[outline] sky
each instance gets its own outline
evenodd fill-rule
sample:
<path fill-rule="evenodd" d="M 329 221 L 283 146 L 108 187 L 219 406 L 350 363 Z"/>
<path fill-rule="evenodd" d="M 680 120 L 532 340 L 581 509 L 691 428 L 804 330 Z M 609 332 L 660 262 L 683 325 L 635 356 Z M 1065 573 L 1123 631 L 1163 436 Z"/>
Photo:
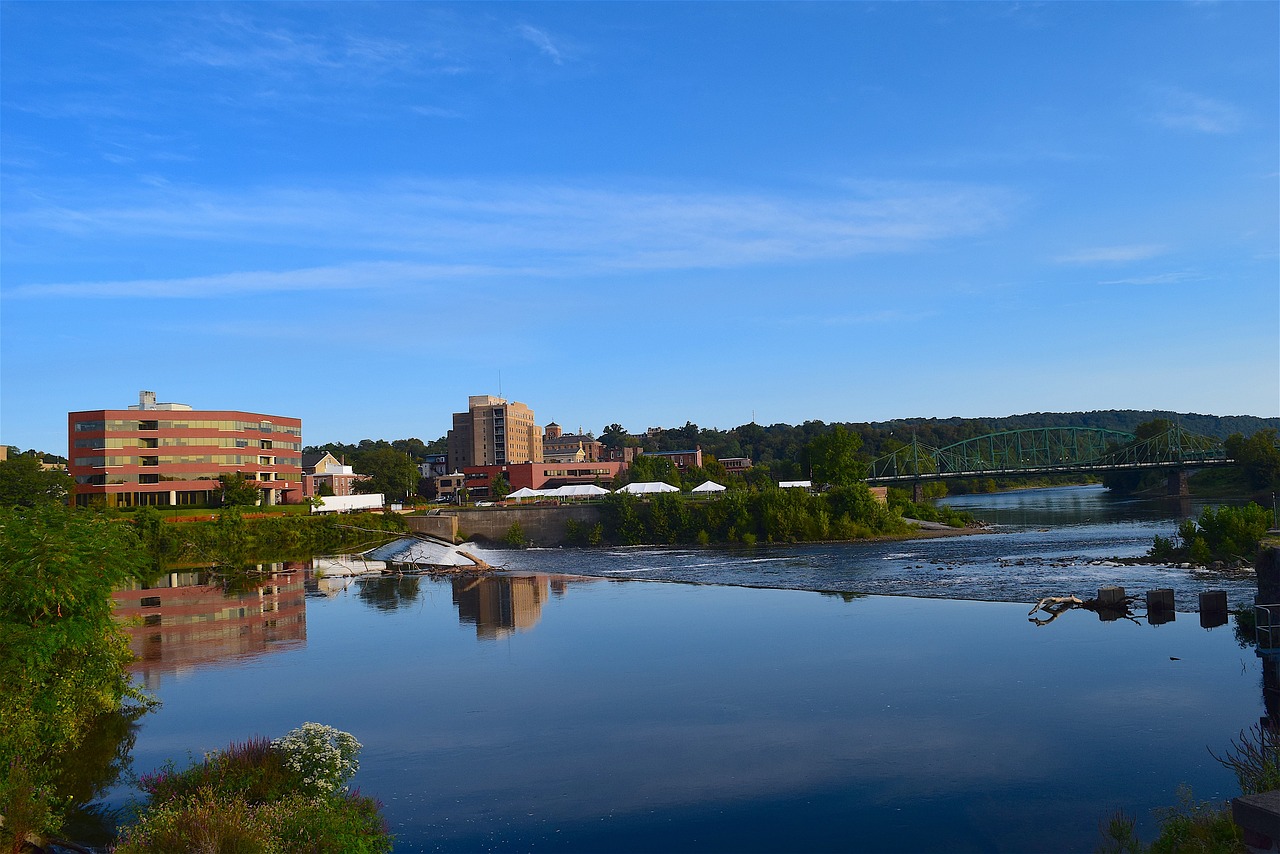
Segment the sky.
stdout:
<path fill-rule="evenodd" d="M 199 409 L 235 409 L 302 418 L 305 444 L 443 435 L 469 395 L 498 393 L 571 430 L 628 427 L 858 421 L 1124 408 L 1280 416 L 1280 3 L 379 3 L 268 4 L 0 2 L 0 443 L 65 453 L 67 411 L 128 407 L 143 388 Z"/>

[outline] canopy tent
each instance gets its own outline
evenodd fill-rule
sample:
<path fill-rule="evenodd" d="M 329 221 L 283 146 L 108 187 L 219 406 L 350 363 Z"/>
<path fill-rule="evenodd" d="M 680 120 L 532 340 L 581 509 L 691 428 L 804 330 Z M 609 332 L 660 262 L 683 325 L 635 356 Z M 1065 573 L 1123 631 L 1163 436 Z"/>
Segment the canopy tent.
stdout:
<path fill-rule="evenodd" d="M 726 487 L 712 481 L 708 480 L 692 489 L 691 492 L 696 494 L 717 493 L 725 491 Z"/>
<path fill-rule="evenodd" d="M 797 488 L 812 489 L 812 483 L 808 480 L 802 480 L 800 481 L 784 481 L 779 483 L 779 487 L 784 489 L 789 488 Z"/>
<path fill-rule="evenodd" d="M 523 487 L 509 494 L 506 498 L 519 500 L 527 498 L 543 497 L 550 493 L 544 491 L 531 489 L 527 487 Z"/>
<path fill-rule="evenodd" d="M 609 494 L 610 490 L 591 484 L 573 484 L 562 486 L 545 494 L 565 498 L 586 498 Z"/>
<path fill-rule="evenodd" d="M 648 494 L 657 493 L 680 492 L 679 488 L 663 482 L 640 482 L 628 484 L 617 491 L 632 494 Z"/>

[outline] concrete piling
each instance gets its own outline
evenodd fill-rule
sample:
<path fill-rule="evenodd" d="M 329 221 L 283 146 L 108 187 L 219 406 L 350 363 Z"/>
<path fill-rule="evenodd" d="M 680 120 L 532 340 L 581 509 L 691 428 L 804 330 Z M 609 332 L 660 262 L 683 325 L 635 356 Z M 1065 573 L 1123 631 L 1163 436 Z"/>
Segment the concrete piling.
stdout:
<path fill-rule="evenodd" d="M 1110 608 L 1123 608 L 1125 597 L 1125 588 L 1118 586 L 1104 586 L 1099 589 L 1097 598 L 1099 607 Z"/>
<path fill-rule="evenodd" d="M 1201 592 L 1199 596 L 1200 621 L 1202 628 L 1213 628 L 1227 624 L 1227 591 L 1215 590 Z"/>
<path fill-rule="evenodd" d="M 1146 597 L 1147 609 L 1147 620 L 1150 625 L 1161 625 L 1172 621 L 1176 618 L 1174 592 L 1173 588 L 1161 588 L 1147 591 Z"/>

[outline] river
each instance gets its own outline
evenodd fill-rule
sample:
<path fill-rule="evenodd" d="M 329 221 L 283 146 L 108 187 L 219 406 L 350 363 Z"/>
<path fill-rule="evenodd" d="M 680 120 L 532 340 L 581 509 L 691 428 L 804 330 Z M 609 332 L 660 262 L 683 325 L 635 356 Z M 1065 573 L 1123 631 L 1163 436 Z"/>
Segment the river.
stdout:
<path fill-rule="evenodd" d="M 551 549 L 499 554 L 490 559 L 515 569 L 684 582 L 1032 603 L 1046 596 L 1073 595 L 1091 599 L 1101 586 L 1115 584 L 1137 593 L 1156 588 L 1173 588 L 1178 610 L 1195 611 L 1200 592 L 1212 589 L 1227 590 L 1232 609 L 1251 606 L 1256 585 L 1252 572 L 1195 570 L 1166 565 L 1118 565 L 1106 559 L 1144 556 L 1156 535 L 1172 536 L 1182 518 L 1199 514 L 1204 502 L 1152 499 L 1115 499 L 1102 486 L 1078 486 L 952 497 L 945 502 L 989 523 L 989 533 L 908 541 L 704 549 L 639 547 L 591 551 Z"/>
<path fill-rule="evenodd" d="M 1228 589 L 1237 604 L 1252 594 L 1250 578 L 1157 567 L 1097 566 L 1100 558 L 1140 554 L 1156 533 L 1171 533 L 1177 512 L 1113 502 L 1098 489 L 1072 488 L 955 499 L 997 526 L 995 533 L 908 542 L 736 549 L 599 549 L 485 553 L 510 573 L 487 578 L 376 578 L 329 584 L 284 566 L 261 591 L 209 603 L 207 587 L 121 592 L 121 602 L 159 601 L 153 620 L 132 627 L 139 674 L 164 704 L 139 722 L 131 760 L 136 773 L 256 734 L 276 736 L 310 719 L 351 731 L 365 744 L 355 784 L 383 801 L 399 850 L 706 851 L 1092 851 L 1099 822 L 1122 807 L 1151 838 L 1153 809 L 1175 803 L 1177 786 L 1188 783 L 1201 799 L 1233 796 L 1235 778 L 1209 756 L 1263 714 L 1260 661 L 1229 624 L 1206 630 L 1192 612 L 1158 626 L 1075 611 L 1044 627 L 1028 622 L 1028 603 L 1047 593 L 1092 592 L 1099 583 L 1173 587 L 1184 604 L 1205 586 Z M 103 796 L 105 807 L 120 807 L 135 793 L 120 783 Z"/>

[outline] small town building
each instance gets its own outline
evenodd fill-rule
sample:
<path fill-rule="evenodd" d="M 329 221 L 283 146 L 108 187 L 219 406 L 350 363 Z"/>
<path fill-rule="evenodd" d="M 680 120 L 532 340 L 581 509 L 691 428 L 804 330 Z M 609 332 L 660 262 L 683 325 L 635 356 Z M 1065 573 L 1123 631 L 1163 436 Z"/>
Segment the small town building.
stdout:
<path fill-rule="evenodd" d="M 702 451 L 700 447 L 690 450 L 644 452 L 648 455 L 668 458 L 681 470 L 696 467 L 701 467 L 703 463 Z"/>
<path fill-rule="evenodd" d="M 328 452 L 317 452 L 303 455 L 303 495 L 307 498 L 323 494 L 337 496 L 348 496 L 356 494 L 355 484 L 362 480 L 368 480 L 369 476 L 354 473 L 352 467 L 343 463 Z"/>
<path fill-rule="evenodd" d="M 74 481 L 74 501 L 77 507 L 100 503 L 110 506 L 211 506 L 220 500 L 219 476 L 239 473 L 261 492 L 263 504 L 294 503 L 302 501 L 301 419 L 235 410 L 196 410 L 188 404 L 157 402 L 155 392 L 142 391 L 138 403 L 127 408 L 68 412 L 68 470 Z"/>

